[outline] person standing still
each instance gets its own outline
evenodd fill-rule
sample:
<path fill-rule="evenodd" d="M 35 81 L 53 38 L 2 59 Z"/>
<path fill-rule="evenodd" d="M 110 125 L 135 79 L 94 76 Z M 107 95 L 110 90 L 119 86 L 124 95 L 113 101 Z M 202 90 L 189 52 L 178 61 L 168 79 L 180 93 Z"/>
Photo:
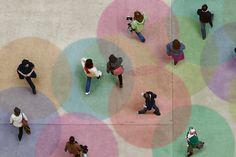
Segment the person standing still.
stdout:
<path fill-rule="evenodd" d="M 213 27 L 213 23 L 211 22 L 213 22 L 214 14 L 212 14 L 209 10 L 208 12 L 208 7 L 205 3 L 204 5 L 202 5 L 201 9 L 198 9 L 197 11 L 197 15 L 198 13 L 201 27 L 201 32 L 203 40 L 205 40 L 206 36 L 206 28 L 205 28 L 207 23 L 209 23 L 211 27 Z"/>
<path fill-rule="evenodd" d="M 18 75 L 20 79 L 25 79 L 28 83 L 30 86 L 32 90 L 32 92 L 35 96 L 36 92 L 36 88 L 34 84 L 31 79 L 32 78 L 36 78 L 37 76 L 34 70 L 34 66 L 35 67 L 33 63 L 28 60 L 24 59 L 23 59 L 21 64 L 18 66 L 17 71 Z"/>
<path fill-rule="evenodd" d="M 18 139 L 20 141 L 21 141 L 23 133 L 23 125 L 22 121 L 23 119 L 27 121 L 28 121 L 28 119 L 24 113 L 21 113 L 21 110 L 17 107 L 15 107 L 14 110 L 14 114 L 11 115 L 10 120 L 10 124 L 11 124 L 16 127 L 19 128 Z"/>

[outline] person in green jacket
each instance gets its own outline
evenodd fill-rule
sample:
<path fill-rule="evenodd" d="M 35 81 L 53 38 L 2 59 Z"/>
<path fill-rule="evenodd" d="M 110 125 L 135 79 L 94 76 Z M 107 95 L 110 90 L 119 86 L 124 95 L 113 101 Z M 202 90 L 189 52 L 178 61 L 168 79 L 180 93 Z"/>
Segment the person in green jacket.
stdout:
<path fill-rule="evenodd" d="M 135 31 L 135 32 L 140 40 L 141 42 L 145 42 L 145 39 L 142 33 L 141 33 L 144 28 L 145 21 L 147 20 L 147 16 L 143 15 L 145 14 L 138 11 L 135 11 L 134 13 L 134 17 L 132 17 L 134 18 L 130 17 L 125 18 L 131 22 L 127 25 L 129 26 L 128 28 L 130 32 Z"/>
<path fill-rule="evenodd" d="M 187 131 L 186 139 L 188 148 L 187 149 L 187 157 L 191 157 L 189 156 L 193 155 L 193 148 L 202 149 L 204 145 L 204 142 L 200 141 L 198 138 L 196 130 L 192 127 L 190 127 L 188 133 Z"/>

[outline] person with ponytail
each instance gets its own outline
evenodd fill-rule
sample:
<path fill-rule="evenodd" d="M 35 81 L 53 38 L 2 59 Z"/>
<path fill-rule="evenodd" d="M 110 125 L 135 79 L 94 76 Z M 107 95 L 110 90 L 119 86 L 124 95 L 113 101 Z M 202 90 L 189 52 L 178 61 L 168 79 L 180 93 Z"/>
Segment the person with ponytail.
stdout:
<path fill-rule="evenodd" d="M 102 73 L 102 72 L 98 70 L 96 69 L 98 68 L 94 67 L 92 59 L 82 58 L 81 60 L 82 66 L 87 77 L 85 90 L 85 94 L 88 95 L 90 94 L 91 79 L 94 77 L 96 77 L 98 79 L 101 77 Z"/>

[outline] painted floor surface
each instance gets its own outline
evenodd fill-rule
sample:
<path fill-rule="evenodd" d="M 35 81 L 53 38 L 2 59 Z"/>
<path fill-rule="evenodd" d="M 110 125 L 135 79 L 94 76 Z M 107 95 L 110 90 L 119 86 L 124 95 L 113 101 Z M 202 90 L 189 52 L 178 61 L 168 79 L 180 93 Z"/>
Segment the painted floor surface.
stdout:
<path fill-rule="evenodd" d="M 79 143 L 87 145 L 89 150 L 88 157 L 182 157 L 186 156 L 186 146 L 185 135 L 190 126 L 196 127 L 200 140 L 205 141 L 205 147 L 201 150 L 195 150 L 193 157 L 236 157 L 235 141 L 236 137 L 236 57 L 234 50 L 236 43 L 236 0 L 230 0 L 112 0 L 71 0 L 67 1 L 59 0 L 35 0 L 7 1 L 1 0 L 0 11 L 0 73 L 0 157 L 73 157 L 64 151 L 64 146 L 72 134 Z M 148 17 L 143 33 L 146 39 L 146 43 L 141 43 L 137 38 L 136 34 L 128 34 L 126 16 L 132 16 L 135 10 L 143 11 Z M 16 72 L 16 68 L 25 57 L 34 63 L 38 77 L 33 80 L 37 89 L 37 95 L 33 95 L 27 83 L 19 79 Z M 16 105 L 28 116 L 32 134 L 28 136 L 24 133 L 21 143 L 17 138 L 18 130 L 9 124 L 9 119 Z M 100 79 L 92 79 L 91 94 L 86 97 L 85 92 L 86 78 L 80 62 L 81 57 L 92 58 L 95 66 L 104 73 Z M 124 85 L 121 90 L 118 85 L 118 79 L 106 72 L 106 63 L 110 54 L 123 57 L 123 65 L 125 69 L 123 76 Z M 185 60 L 174 66 L 172 60 L 166 54 L 166 44 L 177 38 L 186 45 Z M 206 25 L 207 35 L 206 41 L 201 39 L 200 26 L 196 12 L 205 2 L 214 14 L 213 27 Z M 157 93 L 156 105 L 160 108 L 161 116 L 157 116 L 150 112 L 138 116 L 137 111 L 142 108 L 144 102 L 141 93 L 149 90 Z"/>

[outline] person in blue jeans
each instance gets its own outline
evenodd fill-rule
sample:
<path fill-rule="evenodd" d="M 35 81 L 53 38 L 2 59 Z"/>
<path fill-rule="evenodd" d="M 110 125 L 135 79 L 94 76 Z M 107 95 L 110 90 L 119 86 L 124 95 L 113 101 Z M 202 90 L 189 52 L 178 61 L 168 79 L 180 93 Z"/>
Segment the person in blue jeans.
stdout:
<path fill-rule="evenodd" d="M 88 95 L 90 94 L 91 79 L 94 77 L 96 77 L 98 80 L 101 76 L 102 74 L 102 72 L 98 70 L 96 69 L 98 68 L 94 67 L 92 59 L 90 59 L 82 58 L 81 61 L 84 71 L 87 77 L 86 83 L 85 94 Z"/>
<path fill-rule="evenodd" d="M 143 15 L 145 14 L 138 11 L 135 11 L 134 13 L 134 17 L 132 17 L 134 18 L 130 17 L 125 18 L 131 22 L 127 25 L 129 26 L 128 28 L 130 32 L 135 31 L 136 34 L 141 42 L 145 42 L 145 38 L 142 33 L 141 33 L 144 28 L 144 25 L 147 19 L 147 16 Z"/>
<path fill-rule="evenodd" d="M 198 9 L 197 12 L 198 16 L 199 14 L 199 18 L 201 26 L 201 32 L 203 40 L 206 38 L 206 30 L 205 28 L 207 23 L 209 23 L 211 27 L 213 27 L 213 23 L 212 22 L 214 17 L 214 13 L 213 15 L 209 10 L 208 12 L 208 7 L 205 3 L 204 5 L 202 5 L 201 9 Z"/>

